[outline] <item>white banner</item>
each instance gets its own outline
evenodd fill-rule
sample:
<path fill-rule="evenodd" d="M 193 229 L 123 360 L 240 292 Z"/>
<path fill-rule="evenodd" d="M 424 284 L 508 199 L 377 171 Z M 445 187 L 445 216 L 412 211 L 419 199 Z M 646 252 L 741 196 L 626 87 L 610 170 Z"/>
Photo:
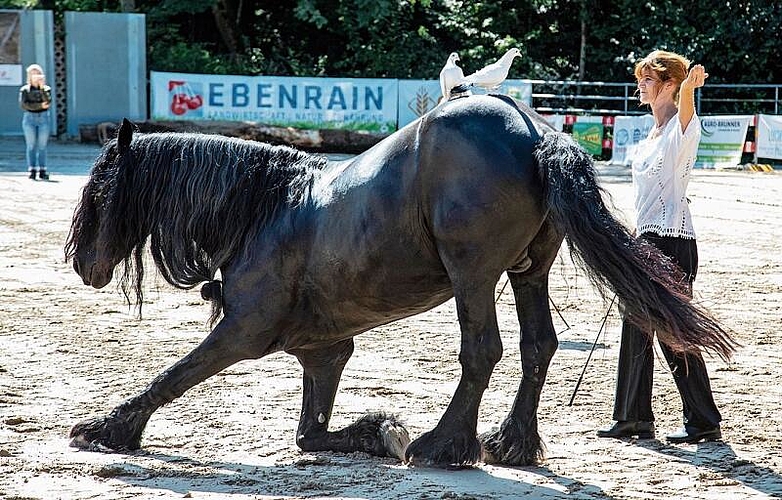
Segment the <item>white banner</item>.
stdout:
<path fill-rule="evenodd" d="M 613 145 L 611 161 L 612 164 L 630 165 L 632 162 L 632 157 L 633 151 L 640 141 L 646 138 L 654 124 L 654 120 L 652 115 L 645 115 L 641 116 L 618 116 L 615 118 L 613 131 Z"/>
<path fill-rule="evenodd" d="M 14 64 L 0 64 L 0 86 L 20 86 L 24 83 L 22 65 Z"/>
<path fill-rule="evenodd" d="M 507 95 L 528 105 L 528 106 L 532 106 L 532 83 L 523 80 L 513 79 L 508 79 L 503 82 L 498 89 L 494 92 Z"/>
<path fill-rule="evenodd" d="M 287 126 L 304 129 L 334 128 L 389 133 L 395 129 L 397 120 L 397 79 L 383 79 L 250 76 L 215 75 L 151 72 L 151 114 L 153 119 L 212 120 L 248 121 L 277 126 Z"/>
<path fill-rule="evenodd" d="M 565 121 L 565 115 L 553 114 L 543 114 L 542 116 L 548 123 L 550 125 L 558 132 L 562 132 L 564 127 Z"/>
<path fill-rule="evenodd" d="M 442 94 L 440 89 L 439 80 L 399 80 L 398 123 L 398 127 L 401 128 L 433 109 L 437 104 Z"/>
<path fill-rule="evenodd" d="M 778 159 L 782 159 L 782 116 L 759 114 L 758 118 L 756 132 L 756 158 Z"/>
<path fill-rule="evenodd" d="M 434 108 L 442 95 L 438 80 L 399 80 L 398 128 L 401 128 Z M 532 84 L 523 80 L 508 79 L 499 88 L 490 92 L 510 96 L 528 105 L 532 103 Z M 473 94 L 484 93 L 482 89 L 472 90 Z"/>
<path fill-rule="evenodd" d="M 707 116 L 701 117 L 701 137 L 695 167 L 700 168 L 733 168 L 740 163 L 748 127 L 753 117 L 752 115 L 720 115 L 718 116 Z"/>

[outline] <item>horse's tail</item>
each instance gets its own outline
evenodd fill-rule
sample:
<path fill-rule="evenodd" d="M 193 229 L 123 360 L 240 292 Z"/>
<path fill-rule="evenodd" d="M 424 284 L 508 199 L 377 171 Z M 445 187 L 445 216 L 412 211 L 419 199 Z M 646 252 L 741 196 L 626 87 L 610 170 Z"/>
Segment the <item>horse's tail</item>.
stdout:
<path fill-rule="evenodd" d="M 219 317 L 222 312 L 223 303 L 222 286 L 222 281 L 214 279 L 205 283 L 204 283 L 201 289 L 201 296 L 203 300 L 212 302 L 212 311 L 210 315 L 209 324 L 213 325 Z"/>
<path fill-rule="evenodd" d="M 546 190 L 546 197 L 551 220 L 564 233 L 572 256 L 588 274 L 591 281 L 602 290 L 611 289 L 625 306 L 625 316 L 651 335 L 655 330 L 661 341 L 678 351 L 691 351 L 701 347 L 714 352 L 727 360 L 738 345 L 708 312 L 694 304 L 689 297 L 689 285 L 682 271 L 654 246 L 632 236 L 626 227 L 614 217 L 604 202 L 591 157 L 567 135 L 562 133 L 547 133 L 537 144 L 534 152 Z"/>

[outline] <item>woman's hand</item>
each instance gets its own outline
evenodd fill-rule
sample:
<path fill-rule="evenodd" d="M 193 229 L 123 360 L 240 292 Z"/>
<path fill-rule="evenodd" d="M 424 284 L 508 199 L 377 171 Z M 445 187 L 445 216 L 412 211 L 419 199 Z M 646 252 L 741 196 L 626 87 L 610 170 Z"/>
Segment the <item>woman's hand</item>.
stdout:
<path fill-rule="evenodd" d="M 681 87 L 683 89 L 693 89 L 701 87 L 705 84 L 705 79 L 709 76 L 702 65 L 698 64 L 692 67 L 689 71 L 687 78 L 682 82 Z"/>
<path fill-rule="evenodd" d="M 685 80 L 681 83 L 678 108 L 679 110 L 679 117 L 682 133 L 686 131 L 689 124 L 695 112 L 694 93 L 695 89 L 703 86 L 708 75 L 702 65 L 698 64 L 691 68 Z"/>

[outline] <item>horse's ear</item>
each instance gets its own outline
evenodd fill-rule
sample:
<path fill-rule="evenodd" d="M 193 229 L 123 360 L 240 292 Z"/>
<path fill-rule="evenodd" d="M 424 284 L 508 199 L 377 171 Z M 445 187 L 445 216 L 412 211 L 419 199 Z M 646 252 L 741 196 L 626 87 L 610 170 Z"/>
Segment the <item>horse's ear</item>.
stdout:
<path fill-rule="evenodd" d="M 130 144 L 132 139 L 133 131 L 133 125 L 127 118 L 123 118 L 123 120 L 118 132 L 117 141 L 118 153 L 123 154 L 129 150 Z"/>

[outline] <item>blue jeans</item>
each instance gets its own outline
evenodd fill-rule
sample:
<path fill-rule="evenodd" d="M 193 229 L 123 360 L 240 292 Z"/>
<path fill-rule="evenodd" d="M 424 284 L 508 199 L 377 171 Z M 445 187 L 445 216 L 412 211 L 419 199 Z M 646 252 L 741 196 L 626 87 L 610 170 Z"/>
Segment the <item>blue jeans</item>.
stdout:
<path fill-rule="evenodd" d="M 26 156 L 28 168 L 36 168 L 45 169 L 46 165 L 46 149 L 50 131 L 49 118 L 49 111 L 45 111 L 36 113 L 25 111 L 23 114 L 22 126 L 26 144 Z"/>

